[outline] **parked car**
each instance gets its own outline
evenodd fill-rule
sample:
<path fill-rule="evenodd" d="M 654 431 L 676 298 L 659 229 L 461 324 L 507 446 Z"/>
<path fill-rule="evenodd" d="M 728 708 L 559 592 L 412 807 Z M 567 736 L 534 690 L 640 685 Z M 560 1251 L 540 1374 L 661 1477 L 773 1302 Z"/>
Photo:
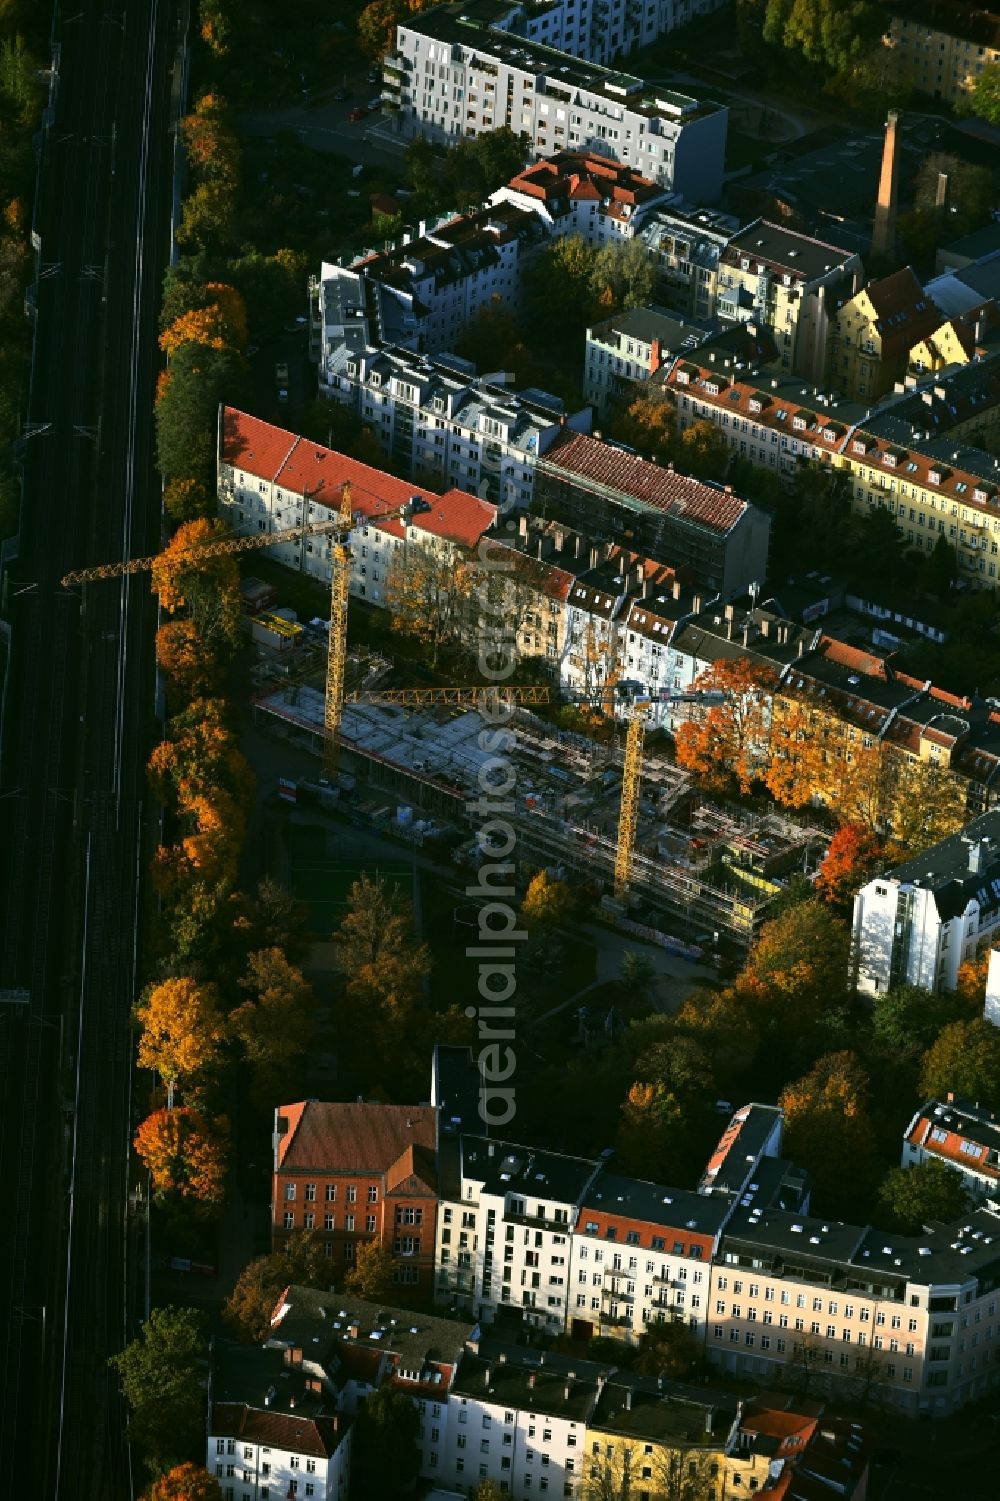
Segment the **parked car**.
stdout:
<path fill-rule="evenodd" d="M 348 113 L 348 121 L 351 123 L 356 123 L 366 118 L 369 112 L 367 108 L 360 106 L 356 106 Z"/>
<path fill-rule="evenodd" d="M 381 111 L 382 102 L 380 97 L 369 100 L 368 109 L 370 112 L 377 113 Z"/>
<path fill-rule="evenodd" d="M 281 361 L 276 363 L 275 368 L 275 379 L 279 386 L 287 386 L 289 377 L 288 372 L 288 365 L 286 361 Z"/>

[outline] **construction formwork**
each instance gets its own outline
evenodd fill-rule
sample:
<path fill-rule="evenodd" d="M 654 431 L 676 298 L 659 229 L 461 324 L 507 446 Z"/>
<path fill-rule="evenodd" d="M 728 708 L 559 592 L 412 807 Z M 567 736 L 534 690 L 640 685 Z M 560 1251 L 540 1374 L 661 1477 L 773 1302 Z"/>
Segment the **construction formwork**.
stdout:
<path fill-rule="evenodd" d="M 758 817 L 705 802 L 695 791 L 689 774 L 653 755 L 644 767 L 636 843 L 631 863 L 630 895 L 685 922 L 688 935 L 702 930 L 744 945 L 750 942 L 782 888 L 781 874 L 803 866 L 824 835 L 773 814 Z M 513 769 L 513 787 L 503 796 L 503 815 L 516 829 L 521 861 L 564 868 L 609 889 L 613 886 L 624 752 L 557 728 L 524 710 L 516 710 L 510 722 L 516 730 L 515 744 L 503 757 Z M 475 710 L 440 706 L 415 710 L 376 701 L 345 704 L 340 736 L 342 764 L 372 784 L 426 811 L 475 827 L 484 822 L 483 800 L 495 775 L 488 764 L 495 759 L 495 727 Z M 263 691 L 254 701 L 255 712 L 285 736 L 322 755 L 325 705 L 322 692 L 304 682 Z"/>

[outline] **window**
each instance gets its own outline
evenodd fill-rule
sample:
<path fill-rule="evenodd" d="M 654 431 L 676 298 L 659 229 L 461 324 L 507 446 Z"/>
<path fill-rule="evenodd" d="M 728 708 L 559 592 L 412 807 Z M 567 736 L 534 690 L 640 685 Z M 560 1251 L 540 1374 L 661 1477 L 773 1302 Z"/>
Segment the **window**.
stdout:
<path fill-rule="evenodd" d="M 293 1202 L 296 1198 L 296 1191 L 297 1185 L 294 1183 L 285 1183 L 284 1196 L 286 1202 Z"/>
<path fill-rule="evenodd" d="M 355 1203 L 357 1199 L 357 1189 L 355 1185 L 349 1185 L 347 1188 L 347 1203 Z"/>
<path fill-rule="evenodd" d="M 378 1189 L 376 1185 L 370 1185 L 368 1189 L 368 1203 L 376 1203 L 378 1199 Z"/>
<path fill-rule="evenodd" d="M 325 1187 L 325 1199 L 327 1203 L 332 1203 L 336 1201 L 336 1184 L 327 1184 Z"/>

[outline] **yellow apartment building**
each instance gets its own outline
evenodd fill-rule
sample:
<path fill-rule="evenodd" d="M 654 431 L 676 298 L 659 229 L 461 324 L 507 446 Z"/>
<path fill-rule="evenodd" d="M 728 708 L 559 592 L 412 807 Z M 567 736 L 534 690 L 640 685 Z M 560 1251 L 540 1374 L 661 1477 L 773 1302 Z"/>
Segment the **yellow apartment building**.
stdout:
<path fill-rule="evenodd" d="M 906 370 L 909 351 L 915 343 L 931 335 L 941 322 L 941 313 L 929 299 L 912 269 L 908 267 L 872 282 L 844 302 L 831 317 L 827 349 L 826 383 L 851 399 L 870 404 L 889 391 Z"/>
<path fill-rule="evenodd" d="M 956 104 L 968 95 L 985 67 L 1000 60 L 1000 13 L 993 9 L 964 4 L 962 0 L 912 0 L 894 7 L 883 41 L 898 77 L 923 93 Z"/>

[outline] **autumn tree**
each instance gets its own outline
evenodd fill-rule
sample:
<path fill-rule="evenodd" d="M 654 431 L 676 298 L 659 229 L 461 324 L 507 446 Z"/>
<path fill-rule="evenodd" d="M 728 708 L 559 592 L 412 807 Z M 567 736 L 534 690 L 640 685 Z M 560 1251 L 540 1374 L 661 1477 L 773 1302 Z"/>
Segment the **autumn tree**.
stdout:
<path fill-rule="evenodd" d="M 872 1127 L 869 1117 L 869 1080 L 856 1055 L 848 1050 L 822 1057 L 807 1074 L 787 1086 L 778 1100 L 785 1114 L 785 1150 L 790 1158 L 808 1169 L 815 1182 L 815 1199 L 825 1212 L 849 1219 L 867 1200 L 873 1177 Z M 850 1174 L 845 1177 L 844 1163 L 850 1163 Z"/>
<path fill-rule="evenodd" d="M 332 1286 L 332 1265 L 318 1231 L 300 1231 L 290 1235 L 279 1248 L 268 1255 L 255 1258 L 244 1268 L 223 1308 L 223 1322 L 237 1338 L 257 1344 L 266 1339 L 271 1327 L 271 1319 L 281 1293 L 291 1285 L 323 1290 Z"/>
<path fill-rule="evenodd" d="M 649 1083 L 637 1081 L 632 1084 L 622 1105 L 617 1141 L 617 1153 L 622 1170 L 644 1179 L 665 1182 L 673 1181 L 683 1165 L 684 1152 L 687 1142 L 683 1109 L 675 1093 L 660 1081 Z"/>
<path fill-rule="evenodd" d="M 201 1465 L 187 1461 L 174 1467 L 154 1480 L 142 1494 L 140 1501 L 223 1501 L 223 1492 L 219 1481 Z"/>
<path fill-rule="evenodd" d="M 933 1221 L 949 1223 L 968 1212 L 969 1200 L 960 1173 L 935 1158 L 913 1167 L 892 1169 L 883 1180 L 878 1192 L 879 1208 L 888 1227 L 909 1235 L 917 1235 L 923 1226 Z"/>
<path fill-rule="evenodd" d="M 120 1354 L 111 1357 L 109 1364 L 116 1370 L 129 1411 L 128 1431 L 132 1441 L 141 1447 L 153 1471 L 166 1471 L 192 1453 L 203 1452 L 204 1402 L 201 1368 L 207 1354 L 203 1328 L 203 1317 L 196 1309 L 167 1306 L 154 1309 L 138 1335 Z"/>
<path fill-rule="evenodd" d="M 179 313 L 160 335 L 160 348 L 171 357 L 182 344 L 192 342 L 220 350 L 228 348 L 241 353 L 246 349 L 249 337 L 246 306 L 240 293 L 228 283 L 209 281 L 200 289 L 199 305 L 190 307 Z"/>
<path fill-rule="evenodd" d="M 673 459 L 676 436 L 676 418 L 673 403 L 661 392 L 643 393 L 626 399 L 611 412 L 605 427 L 612 437 L 634 448 L 642 455 L 662 464 Z"/>
<path fill-rule="evenodd" d="M 567 882 L 552 878 L 545 869 L 537 872 L 531 879 L 521 904 L 521 918 L 528 929 L 547 929 L 558 926 L 572 917 L 577 901 L 576 893 Z"/>
<path fill-rule="evenodd" d="M 744 656 L 731 659 L 720 659 L 702 671 L 694 681 L 691 692 L 702 696 L 701 700 L 685 705 L 688 717 L 675 734 L 677 763 L 695 774 L 706 789 L 726 794 L 734 785 L 747 794 L 766 763 L 769 741 L 770 697 L 777 680 L 773 668 Z"/>
<path fill-rule="evenodd" d="M 139 1125 L 133 1144 L 139 1157 L 151 1175 L 154 1194 L 161 1200 L 173 1195 L 207 1209 L 217 1208 L 223 1201 L 226 1168 L 227 1124 L 223 1117 L 209 1123 L 202 1114 L 188 1107 L 156 1110 Z"/>
<path fill-rule="evenodd" d="M 394 1263 L 392 1253 L 376 1239 L 357 1243 L 354 1261 L 346 1275 L 345 1287 L 348 1292 L 372 1302 L 382 1301 L 388 1296 L 392 1286 Z"/>
<path fill-rule="evenodd" d="M 697 1340 L 683 1319 L 650 1323 L 642 1334 L 634 1367 L 641 1374 L 662 1376 L 670 1380 L 684 1380 L 696 1373 L 701 1363 L 700 1350 Z"/>
<path fill-rule="evenodd" d="M 972 1020 L 955 1022 L 945 1027 L 924 1056 L 921 1071 L 921 1088 L 925 1096 L 943 1098 L 951 1091 L 990 1108 L 1000 1107 L 1000 1029 L 980 1017 Z"/>
<path fill-rule="evenodd" d="M 225 1030 L 216 989 L 210 982 L 200 983 L 189 977 L 169 978 L 147 989 L 135 1010 L 135 1015 L 142 1028 L 138 1049 L 138 1064 L 157 1073 L 168 1086 L 205 1074 L 218 1066 Z"/>
<path fill-rule="evenodd" d="M 396 552 L 387 576 L 385 594 L 393 628 L 419 641 L 427 650 L 431 667 L 436 667 L 442 647 L 457 636 L 464 621 L 467 603 L 472 596 L 475 579 L 473 571 L 465 560 L 419 544 L 411 544 Z"/>
<path fill-rule="evenodd" d="M 1000 63 L 994 62 L 985 65 L 976 78 L 971 92 L 971 106 L 974 113 L 991 124 L 1000 126 Z"/>
<path fill-rule="evenodd" d="M 728 452 L 724 436 L 715 424 L 702 417 L 680 429 L 675 444 L 675 460 L 678 470 L 701 479 L 720 480 L 724 476 L 728 461 Z"/>
<path fill-rule="evenodd" d="M 215 500 L 209 489 L 198 481 L 190 478 L 172 479 L 164 489 L 163 498 L 164 508 L 173 522 L 178 523 L 211 517 L 215 510 Z"/>
<path fill-rule="evenodd" d="M 166 620 L 158 629 L 156 636 L 156 656 L 157 664 L 164 676 L 172 703 L 186 703 L 197 697 L 209 695 L 218 687 L 221 674 L 220 663 L 200 634 L 193 619 Z"/>
<path fill-rule="evenodd" d="M 656 273 L 654 261 L 644 243 L 638 238 L 622 241 L 609 241 L 596 250 L 590 276 L 590 290 L 595 308 L 608 314 L 618 311 L 647 306 L 653 301 L 656 287 Z"/>
<path fill-rule="evenodd" d="M 240 616 L 239 567 L 234 555 L 227 553 L 205 555 L 202 549 L 229 538 L 229 532 L 220 520 L 204 518 L 182 524 L 156 559 L 152 569 L 152 586 L 164 610 L 171 615 L 185 609 L 206 648 L 216 650 L 233 645 L 238 638 Z"/>
<path fill-rule="evenodd" d="M 216 459 L 218 414 L 219 405 L 244 406 L 249 394 L 249 380 L 245 361 L 230 348 L 217 349 L 188 340 L 177 348 L 157 388 L 155 412 L 157 464 L 168 480 L 195 478 L 205 488 L 214 487 Z"/>
<path fill-rule="evenodd" d="M 849 972 L 850 933 L 846 924 L 818 899 L 812 898 L 795 904 L 763 925 L 750 951 L 738 984 L 747 995 L 758 995 L 764 1011 L 772 1016 L 778 1011 L 782 1020 L 801 1027 L 807 1017 L 813 1018 L 846 994 Z"/>
<path fill-rule="evenodd" d="M 296 1078 L 296 1068 L 307 1050 L 314 1028 L 315 998 L 300 969 L 290 963 L 279 946 L 250 953 L 240 986 L 249 996 L 229 1014 L 229 1028 L 240 1045 L 251 1076 L 250 1093 L 257 1105 L 270 1106 L 277 1104 Z"/>
<path fill-rule="evenodd" d="M 850 913 L 856 892 L 883 867 L 887 851 L 883 842 L 870 828 L 863 825 L 849 823 L 841 826 L 833 836 L 817 874 L 815 889 L 835 910 L 845 915 Z"/>
<path fill-rule="evenodd" d="M 967 1016 L 972 1017 L 982 1013 L 985 1004 L 986 990 L 990 966 L 991 946 L 987 946 L 972 958 L 964 961 L 958 968 L 956 980 L 955 1003 Z"/>

